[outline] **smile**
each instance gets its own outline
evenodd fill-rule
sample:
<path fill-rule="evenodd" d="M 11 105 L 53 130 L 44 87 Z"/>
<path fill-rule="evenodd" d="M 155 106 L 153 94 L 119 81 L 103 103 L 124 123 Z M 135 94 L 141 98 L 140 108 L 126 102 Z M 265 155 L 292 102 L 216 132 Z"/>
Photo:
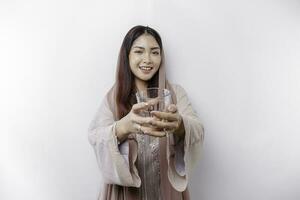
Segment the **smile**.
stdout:
<path fill-rule="evenodd" d="M 144 71 L 151 71 L 153 68 L 154 67 L 146 66 L 139 66 L 140 69 Z"/>

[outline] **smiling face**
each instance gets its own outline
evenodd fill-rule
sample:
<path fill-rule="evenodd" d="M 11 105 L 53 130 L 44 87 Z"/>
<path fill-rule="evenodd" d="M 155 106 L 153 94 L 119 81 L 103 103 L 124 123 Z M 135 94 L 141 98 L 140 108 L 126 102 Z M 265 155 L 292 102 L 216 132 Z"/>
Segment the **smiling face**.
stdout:
<path fill-rule="evenodd" d="M 135 76 L 136 82 L 143 82 L 145 83 L 152 78 L 159 68 L 161 63 L 161 53 L 160 48 L 157 42 L 153 36 L 149 34 L 143 34 L 140 36 L 134 41 L 129 54 L 129 60 L 130 68 L 132 72 Z"/>

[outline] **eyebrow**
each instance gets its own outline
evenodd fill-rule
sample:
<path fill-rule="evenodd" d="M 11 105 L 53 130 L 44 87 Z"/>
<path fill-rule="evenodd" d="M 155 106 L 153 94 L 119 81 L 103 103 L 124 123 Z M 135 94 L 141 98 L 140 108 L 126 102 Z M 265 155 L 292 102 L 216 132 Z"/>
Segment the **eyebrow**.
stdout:
<path fill-rule="evenodd" d="M 133 48 L 145 49 L 144 47 L 138 46 L 134 46 Z M 151 50 L 160 49 L 159 47 L 152 47 Z"/>

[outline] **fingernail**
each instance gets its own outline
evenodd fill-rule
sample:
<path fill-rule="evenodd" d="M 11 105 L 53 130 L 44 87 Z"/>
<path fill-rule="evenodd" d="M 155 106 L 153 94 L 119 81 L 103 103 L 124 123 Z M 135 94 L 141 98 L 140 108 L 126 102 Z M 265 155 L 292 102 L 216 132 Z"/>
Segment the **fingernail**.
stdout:
<path fill-rule="evenodd" d="M 146 106 L 150 105 L 146 102 L 143 104 Z"/>

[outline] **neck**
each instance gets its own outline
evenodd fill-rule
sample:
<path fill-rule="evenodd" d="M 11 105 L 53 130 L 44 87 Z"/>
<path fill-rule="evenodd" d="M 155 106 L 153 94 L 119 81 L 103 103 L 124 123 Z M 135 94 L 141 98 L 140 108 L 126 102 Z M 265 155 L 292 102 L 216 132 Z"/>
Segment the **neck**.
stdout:
<path fill-rule="evenodd" d="M 142 91 L 147 89 L 147 84 L 148 86 L 147 82 L 144 81 L 136 78 L 135 80 L 135 84 L 138 91 Z"/>

